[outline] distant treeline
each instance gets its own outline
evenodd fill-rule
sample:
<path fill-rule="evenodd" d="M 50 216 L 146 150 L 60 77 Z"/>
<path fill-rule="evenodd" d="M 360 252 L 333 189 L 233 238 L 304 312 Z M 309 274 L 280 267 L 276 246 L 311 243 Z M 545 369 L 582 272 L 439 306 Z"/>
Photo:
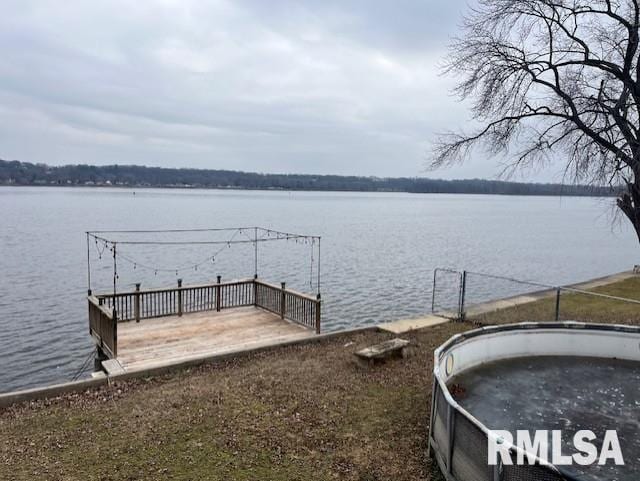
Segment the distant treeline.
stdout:
<path fill-rule="evenodd" d="M 264 174 L 225 170 L 210 170 L 150 167 L 130 165 L 110 165 L 106 166 L 78 165 L 53 166 L 16 161 L 5 161 L 0 159 L 0 185 L 57 185 L 80 186 L 163 187 L 177 187 L 233 189 L 298 190 L 325 191 L 359 191 L 382 192 L 495 194 L 518 195 L 608 196 L 616 194 L 612 188 L 575 185 L 523 183 L 475 179 L 463 180 L 447 180 L 423 178 L 385 178 L 329 175 L 287 174 Z"/>

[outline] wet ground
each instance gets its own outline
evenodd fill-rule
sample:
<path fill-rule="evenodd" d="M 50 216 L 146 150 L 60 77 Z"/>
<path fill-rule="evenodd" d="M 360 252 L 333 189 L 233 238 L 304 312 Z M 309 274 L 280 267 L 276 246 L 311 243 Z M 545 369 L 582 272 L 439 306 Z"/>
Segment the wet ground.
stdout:
<path fill-rule="evenodd" d="M 574 434 L 580 430 L 592 430 L 598 438 L 593 442 L 600 452 L 605 430 L 616 430 L 625 462 L 625 466 L 616 466 L 611 459 L 604 465 L 580 466 L 576 464 L 559 468 L 564 472 L 585 480 L 606 480 L 637 481 L 640 462 L 640 363 L 610 359 L 574 357 L 531 357 L 487 364 L 456 377 L 450 384 L 456 386 L 456 398 L 461 405 L 490 429 L 511 431 L 515 436 L 516 430 L 529 430 L 533 438 L 533 430 L 561 430 L 563 434 L 563 454 L 569 455 L 577 452 L 572 443 Z"/>

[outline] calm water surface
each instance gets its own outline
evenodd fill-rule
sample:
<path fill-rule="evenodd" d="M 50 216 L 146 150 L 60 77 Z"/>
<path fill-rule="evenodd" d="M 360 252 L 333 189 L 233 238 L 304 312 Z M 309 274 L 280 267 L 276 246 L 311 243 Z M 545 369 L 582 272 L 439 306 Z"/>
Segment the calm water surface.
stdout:
<path fill-rule="evenodd" d="M 269 228 L 322 236 L 322 295 L 324 300 L 323 325 L 328 331 L 427 313 L 430 308 L 430 293 L 433 268 L 440 266 L 459 267 L 557 284 L 570 283 L 629 269 L 637 260 L 638 244 L 628 227 L 611 228 L 611 199 L 504 196 L 218 191 L 148 189 L 136 190 L 82 188 L 0 188 L 0 392 L 70 379 L 93 348 L 86 319 L 87 259 L 85 231 L 99 229 L 163 229 L 259 225 Z M 311 293 L 317 288 L 309 245 L 282 242 L 278 245 L 260 246 L 260 277 Z M 251 246 L 234 246 L 217 254 L 215 263 L 179 272 L 185 284 L 215 279 L 217 273 L 228 279 L 253 275 L 253 254 Z M 171 267 L 195 263 L 213 253 L 201 248 L 183 248 L 126 248 L 123 254 L 148 266 Z M 147 287 L 176 283 L 176 272 L 157 272 L 120 262 L 118 289 L 129 289 L 138 281 Z M 111 259 L 91 244 L 93 290 L 108 289 L 111 281 Z M 486 295 L 490 297 L 491 286 L 484 285 Z"/>

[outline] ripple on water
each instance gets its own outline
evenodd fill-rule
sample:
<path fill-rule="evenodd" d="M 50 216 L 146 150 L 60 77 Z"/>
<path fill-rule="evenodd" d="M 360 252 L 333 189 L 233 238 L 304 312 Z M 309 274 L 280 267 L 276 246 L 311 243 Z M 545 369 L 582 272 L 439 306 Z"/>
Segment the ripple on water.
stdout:
<path fill-rule="evenodd" d="M 45 188 L 2 188 L 0 247 L 0 392 L 63 380 L 73 375 L 93 346 L 87 332 L 86 303 L 86 246 L 84 232 L 96 228 L 180 228 L 262 224 L 275 229 L 314 233 L 322 236 L 322 268 L 323 324 L 325 332 L 425 314 L 430 308 L 432 270 L 439 266 L 460 267 L 558 284 L 574 282 L 626 269 L 638 246 L 631 231 L 611 232 L 602 202 L 590 199 L 436 195 L 398 194 L 309 193 L 156 190 L 139 191 L 135 197 L 125 190 Z M 275 282 L 285 280 L 290 287 L 310 292 L 309 248 L 290 244 L 260 249 L 260 276 Z M 221 254 L 215 265 L 201 271 L 182 273 L 186 284 L 215 279 L 217 273 L 228 279 L 253 275 L 252 252 L 232 249 Z M 120 288 L 139 282 L 148 287 L 175 283 L 175 275 L 159 276 L 120 266 Z M 112 262 L 91 251 L 94 258 L 92 273 L 96 285 L 110 290 Z M 470 280 L 470 296 L 479 299 L 512 294 L 506 286 Z M 164 264 L 179 264 L 194 257 L 194 252 L 144 253 Z"/>

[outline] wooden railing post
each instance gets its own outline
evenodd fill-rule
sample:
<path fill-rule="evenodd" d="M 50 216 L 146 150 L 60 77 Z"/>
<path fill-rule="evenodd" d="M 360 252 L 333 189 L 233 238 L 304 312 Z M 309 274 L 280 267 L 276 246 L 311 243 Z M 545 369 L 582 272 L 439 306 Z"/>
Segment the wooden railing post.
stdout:
<path fill-rule="evenodd" d="M 221 277 L 219 274 L 217 277 L 217 285 L 215 286 L 216 304 L 216 311 L 220 312 L 221 308 L 221 285 L 220 287 L 221 281 Z"/>
<path fill-rule="evenodd" d="M 254 306 L 258 306 L 258 288 L 257 275 L 255 275 L 252 283 L 253 287 L 253 304 Z"/>
<path fill-rule="evenodd" d="M 284 319 L 286 314 L 286 292 L 285 294 L 286 287 L 286 283 L 282 281 L 281 286 L 281 318 Z"/>
<path fill-rule="evenodd" d="M 135 290 L 134 313 L 134 317 L 136 322 L 139 323 L 140 321 L 140 288 L 141 284 L 136 282 L 135 286 Z"/>
<path fill-rule="evenodd" d="M 319 292 L 317 295 L 317 299 L 315 315 L 315 324 L 316 334 L 320 334 L 321 332 L 321 296 Z"/>
<path fill-rule="evenodd" d="M 177 308 L 178 312 L 178 316 L 182 316 L 183 310 L 183 305 L 182 284 L 182 279 L 178 279 L 178 291 L 177 289 L 178 304 Z"/>

